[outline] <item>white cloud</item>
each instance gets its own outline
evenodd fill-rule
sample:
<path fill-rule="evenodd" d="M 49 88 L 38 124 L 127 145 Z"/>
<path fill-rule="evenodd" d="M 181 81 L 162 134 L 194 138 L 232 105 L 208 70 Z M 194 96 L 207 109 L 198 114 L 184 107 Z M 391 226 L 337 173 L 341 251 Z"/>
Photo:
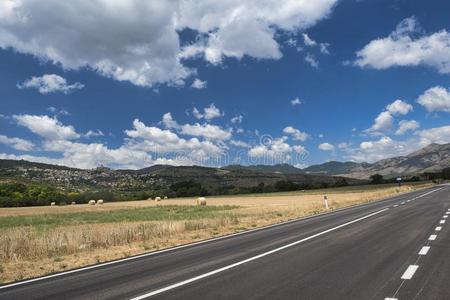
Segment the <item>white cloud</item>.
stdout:
<path fill-rule="evenodd" d="M 178 165 L 190 165 L 195 164 L 204 165 L 222 155 L 227 147 L 222 141 L 231 137 L 231 132 L 210 124 L 178 125 L 168 112 L 165 116 L 165 121 L 175 122 L 179 131 L 193 131 L 185 134 L 203 136 L 206 140 L 202 141 L 194 137 L 189 139 L 180 137 L 177 133 L 152 126 L 147 126 L 136 118 L 133 122 L 133 128 L 124 131 L 126 136 L 122 145 L 116 148 L 110 148 L 101 143 L 84 143 L 72 140 L 81 137 L 72 126 L 66 125 L 54 118 L 47 116 L 17 115 L 12 117 L 19 125 L 24 126 L 42 138 L 39 150 L 43 152 L 50 153 L 42 156 L 30 155 L 16 155 L 0 153 L 0 157 L 12 159 L 25 159 L 33 161 L 66 165 L 81 168 L 92 168 L 101 164 L 117 168 L 140 168 L 157 163 L 164 163 Z M 18 138 L 11 138 L 0 135 L 0 141 L 21 150 L 25 151 L 34 149 L 34 144 Z M 100 134 L 100 131 L 87 132 L 84 137 Z"/>
<path fill-rule="evenodd" d="M 211 140 L 215 140 L 222 141 L 230 139 L 232 136 L 232 129 L 222 129 L 220 126 L 208 124 L 207 123 L 203 124 L 196 123 L 192 124 L 178 124 L 173 118 L 170 112 L 163 115 L 162 122 L 167 128 L 172 129 L 177 129 L 179 133 L 186 135 L 193 136 L 202 137 Z"/>
<path fill-rule="evenodd" d="M 210 104 L 210 106 L 203 109 L 203 113 L 201 113 L 195 106 L 193 109 L 193 114 L 195 118 L 200 119 L 205 118 L 203 119 L 210 120 L 214 118 L 220 117 L 224 115 L 214 104 Z"/>
<path fill-rule="evenodd" d="M 67 94 L 75 90 L 78 90 L 84 88 L 84 85 L 78 82 L 72 84 L 68 84 L 66 79 L 58 75 L 54 74 L 46 74 L 38 78 L 34 76 L 30 79 L 28 79 L 21 83 L 18 83 L 17 86 L 19 89 L 32 88 L 37 89 L 41 94 L 45 94 L 57 92 L 61 92 Z"/>
<path fill-rule="evenodd" d="M 294 106 L 299 105 L 303 103 L 298 97 L 295 98 L 290 101 L 290 102 L 292 106 Z"/>
<path fill-rule="evenodd" d="M 67 140 L 76 139 L 81 136 L 75 130 L 73 126 L 65 126 L 55 118 L 50 117 L 45 115 L 31 115 L 25 114 L 23 115 L 14 115 L 13 118 L 18 124 L 27 128 L 32 132 L 40 136 L 45 139 L 52 140 Z"/>
<path fill-rule="evenodd" d="M 353 149 L 348 149 L 348 158 L 355 161 L 362 162 L 373 162 L 390 157 L 402 155 L 405 155 L 419 148 L 409 141 L 399 141 L 393 140 L 389 137 L 384 136 L 379 139 L 372 141 L 365 141 L 360 144 L 359 148 Z"/>
<path fill-rule="evenodd" d="M 279 162 L 282 161 L 286 161 L 291 158 L 290 154 L 293 148 L 287 143 L 286 143 L 284 138 L 272 139 L 271 142 L 267 144 L 263 144 L 255 146 L 248 150 L 248 154 L 250 157 L 263 159 L 266 161 L 271 161 L 271 162 L 275 161 Z"/>
<path fill-rule="evenodd" d="M 304 141 L 308 139 L 309 135 L 308 133 L 300 131 L 300 130 L 295 128 L 291 126 L 288 126 L 283 129 L 283 133 L 290 135 L 291 135 L 294 140 Z"/>
<path fill-rule="evenodd" d="M 308 35 L 309 34 L 304 33 L 302 34 L 304 43 L 307 46 L 311 46 L 309 47 L 316 46 L 317 44 L 317 42 L 311 39 Z"/>
<path fill-rule="evenodd" d="M 206 124 L 208 123 L 202 124 L 197 123 L 193 124 L 189 124 L 181 125 L 181 133 L 186 135 L 202 137 L 213 140 L 226 140 L 230 139 L 232 135 L 230 130 L 225 130 L 216 125 Z"/>
<path fill-rule="evenodd" d="M 203 89 L 207 87 L 207 81 L 203 81 L 197 78 L 193 81 L 193 82 L 191 86 L 192 88 L 199 89 Z"/>
<path fill-rule="evenodd" d="M 383 111 L 376 117 L 374 123 L 370 129 L 370 131 L 385 131 L 391 129 L 393 125 L 393 118 L 390 112 L 388 111 Z"/>
<path fill-rule="evenodd" d="M 425 146 L 428 144 L 432 143 L 436 143 L 443 144 L 450 143 L 450 126 L 441 126 L 443 127 L 439 127 L 427 129 L 419 131 L 416 133 L 419 138 L 420 136 L 420 144 L 421 146 Z"/>
<path fill-rule="evenodd" d="M 324 134 L 319 134 L 318 137 L 320 138 L 324 138 Z"/>
<path fill-rule="evenodd" d="M 237 140 L 231 140 L 230 143 L 231 145 L 244 148 L 249 148 L 250 146 L 249 144 L 243 141 Z"/>
<path fill-rule="evenodd" d="M 320 145 L 319 143 L 318 149 L 322 150 L 323 151 L 333 151 L 335 147 L 333 147 L 335 146 L 329 143 L 321 143 Z"/>
<path fill-rule="evenodd" d="M 95 137 L 104 136 L 104 134 L 101 130 L 97 129 L 98 130 L 90 130 L 86 133 L 83 136 L 87 138 Z"/>
<path fill-rule="evenodd" d="M 399 127 L 395 133 L 397 135 L 402 135 L 409 131 L 413 131 L 419 128 L 420 126 L 420 125 L 417 121 L 413 120 L 403 120 L 399 122 Z"/>
<path fill-rule="evenodd" d="M 392 129 L 393 125 L 394 117 L 392 116 L 399 115 L 405 115 L 412 111 L 413 109 L 412 105 L 401 100 L 398 99 L 386 106 L 386 110 L 382 112 L 375 118 L 374 123 L 371 128 L 365 130 L 365 132 L 374 133 L 378 133 L 381 131 L 387 131 Z"/>
<path fill-rule="evenodd" d="M 340 149 L 346 149 L 350 147 L 350 144 L 346 142 L 342 142 L 340 143 L 336 146 Z"/>
<path fill-rule="evenodd" d="M 395 66 L 416 66 L 421 65 L 431 67 L 436 69 L 441 73 L 450 73 L 450 34 L 446 30 L 442 30 L 429 35 L 423 35 L 417 38 L 415 37 L 420 33 L 417 20 L 413 17 L 403 20 L 388 37 L 374 40 L 369 43 L 356 53 L 357 57 L 353 64 L 362 67 L 371 67 L 377 69 L 386 69 Z"/>
<path fill-rule="evenodd" d="M 412 111 L 413 109 L 412 105 L 409 104 L 401 100 L 397 99 L 392 103 L 386 106 L 387 111 L 391 113 L 393 115 L 405 115 Z"/>
<path fill-rule="evenodd" d="M 237 115 L 239 116 L 236 116 L 231 119 L 231 123 L 236 124 L 238 124 L 242 123 L 243 120 L 243 116 L 241 115 Z"/>
<path fill-rule="evenodd" d="M 436 86 L 427 90 L 421 95 L 419 97 L 417 101 L 419 104 L 425 107 L 427 111 L 431 112 L 438 111 L 450 112 L 450 91 L 440 86 Z"/>
<path fill-rule="evenodd" d="M 300 145 L 294 145 L 292 148 L 295 152 L 299 154 L 306 153 L 307 153 L 307 151 L 305 147 Z"/>
<path fill-rule="evenodd" d="M 9 137 L 0 134 L 0 143 L 5 144 L 17 150 L 24 151 L 31 151 L 34 149 L 35 145 L 31 142 L 20 138 L 14 137 Z"/>
<path fill-rule="evenodd" d="M 210 63 L 220 63 L 224 57 L 240 58 L 248 56 L 260 59 L 279 59 L 282 55 L 274 35 L 278 30 L 296 32 L 310 27 L 329 15 L 337 0 L 296 1 L 292 0 L 277 1 L 269 0 L 262 3 L 256 0 L 244 1 L 231 0 L 227 1 L 167 1 L 163 0 L 149 1 L 71 1 L 62 3 L 58 0 L 47 0 L 45 5 L 33 0 L 11 0 L 0 2 L 0 48 L 11 48 L 20 53 L 30 54 L 43 61 L 48 61 L 67 69 L 89 68 L 104 76 L 121 81 L 127 81 L 140 86 L 149 86 L 160 83 L 167 83 L 173 85 L 182 85 L 195 71 L 183 64 L 183 59 L 201 55 Z M 179 32 L 187 27 L 199 33 L 199 43 L 190 46 L 190 52 L 180 47 Z"/>
<path fill-rule="evenodd" d="M 319 62 L 318 62 L 313 54 L 308 53 L 305 57 L 304 59 L 308 64 L 314 68 L 318 68 L 319 66 Z"/>

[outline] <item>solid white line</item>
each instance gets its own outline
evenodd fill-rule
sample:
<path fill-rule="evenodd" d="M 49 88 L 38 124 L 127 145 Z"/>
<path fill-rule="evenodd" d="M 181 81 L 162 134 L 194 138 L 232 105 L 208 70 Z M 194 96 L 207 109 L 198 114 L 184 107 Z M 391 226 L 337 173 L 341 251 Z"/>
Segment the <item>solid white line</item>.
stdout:
<path fill-rule="evenodd" d="M 445 224 L 446 221 L 445 220 L 441 220 L 440 223 L 441 224 Z"/>
<path fill-rule="evenodd" d="M 432 241 L 436 240 L 437 236 L 436 234 L 432 234 L 434 235 L 430 235 L 429 240 Z"/>
<path fill-rule="evenodd" d="M 428 251 L 430 250 L 430 246 L 423 246 L 419 252 L 418 254 L 421 255 L 427 255 Z"/>
<path fill-rule="evenodd" d="M 441 231 L 442 229 L 442 227 L 441 226 L 437 226 L 435 229 L 435 231 Z"/>
<path fill-rule="evenodd" d="M 249 258 L 235 263 L 200 275 L 165 287 L 145 294 L 131 299 L 132 300 L 141 300 L 176 288 L 199 280 L 216 274 L 236 267 L 244 264 L 261 258 L 278 252 L 305 242 L 341 228 L 355 223 L 376 215 L 388 210 L 389 208 L 384 209 L 365 216 L 345 223 L 310 236 L 302 239 L 280 247 L 263 253 Z"/>
<path fill-rule="evenodd" d="M 417 270 L 419 266 L 417 265 L 410 265 L 404 273 L 401 278 L 401 279 L 408 280 L 412 278 Z"/>

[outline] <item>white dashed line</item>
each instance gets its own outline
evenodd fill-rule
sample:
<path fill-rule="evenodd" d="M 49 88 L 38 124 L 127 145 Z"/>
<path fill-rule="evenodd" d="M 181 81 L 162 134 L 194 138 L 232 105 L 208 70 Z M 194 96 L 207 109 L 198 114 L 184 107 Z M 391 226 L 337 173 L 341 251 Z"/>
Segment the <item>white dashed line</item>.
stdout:
<path fill-rule="evenodd" d="M 401 279 L 408 280 L 412 278 L 417 270 L 419 266 L 417 265 L 410 265 L 404 273 L 401 278 Z"/>
<path fill-rule="evenodd" d="M 430 250 L 430 246 L 423 246 L 421 250 L 420 250 L 418 254 L 421 255 L 427 255 L 428 251 Z"/>
<path fill-rule="evenodd" d="M 396 298 L 385 298 L 385 300 L 399 300 Z"/>
<path fill-rule="evenodd" d="M 443 227 L 439 226 L 435 228 L 435 231 L 440 231 L 443 229 L 441 228 Z"/>
<path fill-rule="evenodd" d="M 406 203 L 404 202 L 399 203 L 402 205 L 403 205 Z"/>
<path fill-rule="evenodd" d="M 397 204 L 392 207 L 398 207 L 400 205 Z"/>
<path fill-rule="evenodd" d="M 408 200 L 405 202 L 410 202 L 412 200 Z"/>
<path fill-rule="evenodd" d="M 429 240 L 432 241 L 436 240 L 437 236 L 436 234 L 432 234 L 434 235 L 430 235 Z"/>
<path fill-rule="evenodd" d="M 445 220 L 441 220 L 440 223 L 441 224 L 445 224 L 446 221 Z"/>
<path fill-rule="evenodd" d="M 444 215 L 443 218 L 446 219 L 448 218 L 448 215 Z"/>

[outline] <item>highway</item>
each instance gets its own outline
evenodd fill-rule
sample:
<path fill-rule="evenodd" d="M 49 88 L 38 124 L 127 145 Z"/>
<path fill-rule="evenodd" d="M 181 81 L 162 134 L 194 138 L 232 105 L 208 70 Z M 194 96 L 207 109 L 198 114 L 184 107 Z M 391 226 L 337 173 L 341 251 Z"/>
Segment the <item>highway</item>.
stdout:
<path fill-rule="evenodd" d="M 450 186 L 440 186 L 387 199 L 248 232 L 130 258 L 21 282 L 0 286 L 0 299 L 220 299 L 445 299 L 450 299 Z"/>

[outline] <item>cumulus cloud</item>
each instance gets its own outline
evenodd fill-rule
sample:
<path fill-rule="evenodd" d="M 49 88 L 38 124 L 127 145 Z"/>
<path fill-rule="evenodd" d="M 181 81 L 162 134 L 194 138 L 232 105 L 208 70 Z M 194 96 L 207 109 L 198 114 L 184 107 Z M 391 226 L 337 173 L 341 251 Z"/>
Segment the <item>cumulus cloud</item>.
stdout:
<path fill-rule="evenodd" d="M 295 128 L 291 126 L 288 126 L 283 129 L 283 133 L 290 135 L 294 140 L 305 141 L 309 138 L 309 134 L 305 132 L 300 131 L 300 130 Z"/>
<path fill-rule="evenodd" d="M 421 146 L 425 146 L 431 143 L 436 143 L 443 144 L 450 143 L 450 126 L 444 126 L 440 127 L 432 128 L 422 130 L 417 132 L 417 135 L 420 139 L 420 144 Z"/>
<path fill-rule="evenodd" d="M 203 124 L 196 123 L 192 124 L 180 124 L 174 120 L 170 112 L 163 115 L 162 122 L 166 127 L 178 130 L 179 133 L 185 135 L 201 137 L 211 140 L 216 140 L 220 141 L 229 140 L 232 136 L 232 129 L 224 129 L 216 125 L 212 125 L 207 123 Z"/>
<path fill-rule="evenodd" d="M 414 135 L 412 137 L 405 140 L 396 140 L 387 136 L 383 136 L 376 140 L 371 140 L 360 143 L 359 147 L 353 148 L 348 147 L 345 151 L 348 159 L 361 162 L 373 162 L 391 157 L 408 155 L 408 154 L 432 143 L 436 143 L 443 144 L 450 143 L 450 126 L 444 126 L 415 131 Z"/>
<path fill-rule="evenodd" d="M 298 1 L 292 0 L 277 1 L 271 0 L 262 3 L 256 0 L 246 1 L 183 1 L 179 0 L 171 1 L 160 0 L 154 1 L 71 1 L 62 3 L 58 0 L 49 0 L 44 4 L 31 0 L 11 0 L 0 2 L 0 48 L 11 48 L 18 52 L 32 55 L 41 60 L 59 65 L 65 69 L 89 68 L 101 75 L 121 81 L 127 81 L 139 86 L 150 86 L 161 83 L 176 85 L 182 85 L 189 76 L 195 74 L 195 70 L 185 66 L 183 60 L 199 56 L 204 57 L 209 63 L 218 64 L 226 57 L 240 58 L 247 56 L 259 59 L 279 59 L 282 55 L 275 37 L 277 31 L 295 31 L 307 29 L 329 15 L 337 0 Z M 188 28 L 198 33 L 198 42 L 182 48 L 179 33 Z"/>
<path fill-rule="evenodd" d="M 405 115 L 412 111 L 414 107 L 408 103 L 398 99 L 386 106 L 386 110 L 382 112 L 375 118 L 374 123 L 371 128 L 365 130 L 365 132 L 372 133 L 377 133 L 381 131 L 386 131 L 391 130 L 393 126 L 394 116 L 401 115 Z"/>
<path fill-rule="evenodd" d="M 383 136 L 377 140 L 369 141 L 365 141 L 361 143 L 358 148 L 354 149 L 348 149 L 348 158 L 355 161 L 362 162 L 373 162 L 390 157 L 402 155 L 405 155 L 417 149 L 417 146 L 411 147 L 412 143 L 409 141 L 398 141 L 394 140 L 387 136 Z"/>
<path fill-rule="evenodd" d="M 357 57 L 353 64 L 362 67 L 371 67 L 377 69 L 386 69 L 395 66 L 417 66 L 421 65 L 431 67 L 438 70 L 441 73 L 450 73 L 450 34 L 445 29 L 428 35 L 421 35 L 416 18 L 412 17 L 405 19 L 399 23 L 394 31 L 387 37 L 374 40 L 369 43 L 356 53 Z"/>
<path fill-rule="evenodd" d="M 192 88 L 199 89 L 203 89 L 207 87 L 207 81 L 203 81 L 197 78 L 196 78 L 191 85 Z"/>
<path fill-rule="evenodd" d="M 24 151 L 31 151 L 34 149 L 35 145 L 31 142 L 20 138 L 14 137 L 10 137 L 3 135 L 0 134 L 0 143 L 7 145 L 17 150 Z"/>
<path fill-rule="evenodd" d="M 417 121 L 413 120 L 403 120 L 399 122 L 399 127 L 395 133 L 397 135 L 402 135 L 409 131 L 413 131 L 419 128 L 420 126 L 420 125 Z"/>
<path fill-rule="evenodd" d="M 21 83 L 18 83 L 17 86 L 19 89 L 32 88 L 37 89 L 41 94 L 45 94 L 57 92 L 61 92 L 67 94 L 75 90 L 78 90 L 84 88 L 84 85 L 78 82 L 72 84 L 68 84 L 66 79 L 58 75 L 54 74 L 46 74 L 40 77 L 34 77 L 34 76 L 30 79 L 28 79 Z"/>
<path fill-rule="evenodd" d="M 221 110 L 214 105 L 215 104 L 210 104 L 210 106 L 204 108 L 202 114 L 195 106 L 193 109 L 193 114 L 195 118 L 200 119 L 204 118 L 206 120 L 210 120 L 215 118 L 220 117 L 224 115 L 224 113 L 220 111 Z"/>
<path fill-rule="evenodd" d="M 208 123 L 202 124 L 196 123 L 194 124 L 186 124 L 181 126 L 181 133 L 185 135 L 203 137 L 207 139 L 216 140 L 226 140 L 230 139 L 232 135 L 231 130 L 225 130 L 216 125 L 206 124 Z"/>
<path fill-rule="evenodd" d="M 427 111 L 432 112 L 439 111 L 450 112 L 450 91 L 443 87 L 439 86 L 435 86 L 427 90 L 421 95 L 419 97 L 417 101 L 419 104 L 425 107 Z"/>
<path fill-rule="evenodd" d="M 70 140 L 79 138 L 81 136 L 75 130 L 73 126 L 68 126 L 64 125 L 59 121 L 55 118 L 50 117 L 45 115 L 34 115 L 24 114 L 22 115 L 14 115 L 13 118 L 17 123 L 19 125 L 25 127 L 34 133 L 45 139 L 52 140 Z"/>
<path fill-rule="evenodd" d="M 333 151 L 335 149 L 334 145 L 331 144 L 326 142 L 327 143 L 323 143 L 319 144 L 318 149 L 322 150 L 323 151 Z"/>
<path fill-rule="evenodd" d="M 292 106 L 294 106 L 299 105 L 303 103 L 298 97 L 295 98 L 290 101 L 290 102 Z"/>
<path fill-rule="evenodd" d="M 248 154 L 250 157 L 264 159 L 264 161 L 277 162 L 288 161 L 291 157 L 290 153 L 292 152 L 292 147 L 287 143 L 285 138 L 278 138 L 270 141 L 270 143 L 257 145 L 248 150 Z"/>
<path fill-rule="evenodd" d="M 413 109 L 412 105 L 409 104 L 399 99 L 397 99 L 392 103 L 386 106 L 386 110 L 393 115 L 405 115 L 412 111 Z"/>
<path fill-rule="evenodd" d="M 388 111 L 383 111 L 375 118 L 374 123 L 370 129 L 368 130 L 373 131 L 385 131 L 391 129 L 393 125 L 393 118 L 390 112 Z"/>

